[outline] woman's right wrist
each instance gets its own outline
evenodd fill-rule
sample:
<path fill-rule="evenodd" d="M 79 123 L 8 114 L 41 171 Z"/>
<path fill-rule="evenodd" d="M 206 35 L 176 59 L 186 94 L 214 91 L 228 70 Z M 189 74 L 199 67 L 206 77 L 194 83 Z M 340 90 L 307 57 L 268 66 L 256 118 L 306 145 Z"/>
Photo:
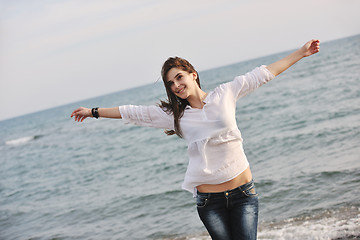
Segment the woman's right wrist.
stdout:
<path fill-rule="evenodd" d="M 97 120 L 99 117 L 99 110 L 98 112 L 99 107 L 96 107 L 91 109 L 91 113 L 92 117 L 96 118 Z"/>

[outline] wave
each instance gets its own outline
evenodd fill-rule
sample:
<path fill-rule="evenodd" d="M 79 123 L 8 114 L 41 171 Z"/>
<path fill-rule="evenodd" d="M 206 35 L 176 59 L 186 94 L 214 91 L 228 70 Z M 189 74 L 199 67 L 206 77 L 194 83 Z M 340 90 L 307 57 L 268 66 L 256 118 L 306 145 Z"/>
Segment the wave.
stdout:
<path fill-rule="evenodd" d="M 360 208 L 355 206 L 350 206 L 346 207 L 342 207 L 337 209 L 327 210 L 310 215 L 306 215 L 287 219 L 277 222 L 260 222 L 258 230 L 258 240 L 286 240 L 290 239 L 295 240 L 311 240 L 315 239 L 320 240 L 341 240 L 360 239 L 360 233 L 359 227 L 360 223 Z M 207 233 L 202 233 L 197 235 L 177 236 L 171 236 L 162 238 L 162 240 L 211 240 Z"/>
<path fill-rule="evenodd" d="M 34 136 L 28 136 L 15 139 L 6 141 L 5 142 L 6 145 L 18 145 L 27 143 L 40 138 L 44 136 L 42 135 L 36 135 Z"/>
<path fill-rule="evenodd" d="M 300 216 L 300 217 L 291 218 L 278 222 L 265 222 L 260 225 L 258 236 L 258 240 L 268 240 L 273 239 L 282 240 L 291 239 L 295 240 L 299 239 L 303 240 L 310 239 L 328 240 L 333 239 L 333 240 L 348 239 L 359 239 L 356 237 L 360 237 L 360 232 L 359 228 L 360 222 L 360 208 L 355 206 L 340 207 L 339 209 L 327 210 L 309 215 Z"/>

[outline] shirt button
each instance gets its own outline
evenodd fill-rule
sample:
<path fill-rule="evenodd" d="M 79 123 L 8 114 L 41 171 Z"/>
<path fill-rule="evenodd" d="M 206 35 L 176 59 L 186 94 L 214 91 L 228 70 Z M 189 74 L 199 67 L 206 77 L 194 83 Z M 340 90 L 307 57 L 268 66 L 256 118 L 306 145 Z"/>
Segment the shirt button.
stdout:
<path fill-rule="evenodd" d="M 224 194 L 227 196 L 230 194 L 227 192 Z"/>

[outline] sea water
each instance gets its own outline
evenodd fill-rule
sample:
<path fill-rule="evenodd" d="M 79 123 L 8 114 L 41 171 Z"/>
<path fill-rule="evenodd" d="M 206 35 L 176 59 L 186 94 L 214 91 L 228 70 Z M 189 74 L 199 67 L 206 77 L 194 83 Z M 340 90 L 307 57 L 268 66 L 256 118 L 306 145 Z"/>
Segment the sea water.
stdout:
<path fill-rule="evenodd" d="M 165 98 L 165 91 L 160 81 L 148 85 L 7 120 L 0 122 L 0 240 L 25 239 L 210 239 L 197 215 L 195 203 L 191 193 L 180 190 L 187 164 L 186 143 L 175 136 L 166 136 L 162 130 L 122 124 L 122 120 L 106 119 L 86 119 L 82 124 L 70 119 L 70 113 L 79 106 L 94 107 L 109 107 L 127 104 L 152 105 Z M 239 100 L 237 108 L 237 122 L 244 139 L 244 148 L 250 163 L 260 199 L 260 213 L 258 239 L 359 239 L 360 232 L 360 35 L 321 44 L 321 52 L 301 61 L 269 83 L 247 96 Z M 208 92 L 221 83 L 230 81 L 237 75 L 243 74 L 262 64 L 268 64 L 280 59 L 290 52 L 277 54 L 200 72 L 200 77 L 203 89 Z"/>

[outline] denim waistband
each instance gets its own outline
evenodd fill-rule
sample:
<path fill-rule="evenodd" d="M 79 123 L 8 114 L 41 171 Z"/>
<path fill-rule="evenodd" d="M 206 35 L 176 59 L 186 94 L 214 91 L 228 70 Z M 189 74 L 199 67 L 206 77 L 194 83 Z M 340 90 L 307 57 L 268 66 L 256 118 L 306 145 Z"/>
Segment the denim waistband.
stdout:
<path fill-rule="evenodd" d="M 197 191 L 197 195 L 202 196 L 208 198 L 220 198 L 234 196 L 232 195 L 244 194 L 244 192 L 252 186 L 254 185 L 254 181 L 252 179 L 251 181 L 245 184 L 231 190 L 228 190 L 223 192 L 205 193 Z"/>

